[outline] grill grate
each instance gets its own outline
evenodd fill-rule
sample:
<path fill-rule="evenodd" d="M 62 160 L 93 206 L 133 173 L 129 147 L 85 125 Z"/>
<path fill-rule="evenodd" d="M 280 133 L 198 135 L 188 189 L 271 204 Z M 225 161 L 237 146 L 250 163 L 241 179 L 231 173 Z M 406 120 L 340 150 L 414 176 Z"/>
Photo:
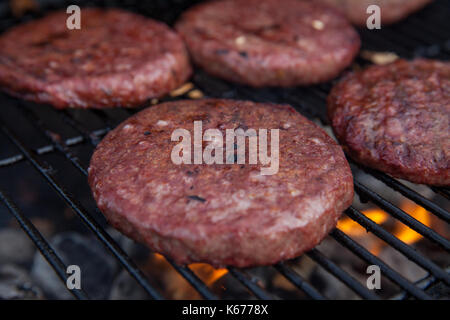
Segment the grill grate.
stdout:
<path fill-rule="evenodd" d="M 97 208 L 89 209 L 67 187 L 67 182 L 59 177 L 56 173 L 64 163 L 69 163 L 86 182 L 87 166 L 80 158 L 89 158 L 93 149 L 107 132 L 137 110 L 55 110 L 48 106 L 42 106 L 1 95 L 0 100 L 4 106 L 0 112 L 0 127 L 2 136 L 13 151 L 0 158 L 0 174 L 24 163 L 29 164 L 76 214 L 106 248 L 153 299 L 164 298 L 118 243 L 110 236 L 98 220 L 101 215 Z M 392 51 L 406 58 L 421 56 L 442 59 L 450 58 L 450 26 L 447 18 L 450 6 L 446 1 L 440 0 L 402 23 L 377 31 L 361 30 L 364 49 L 382 51 Z M 354 207 L 350 207 L 344 214 L 426 271 L 428 275 L 421 281 L 413 283 L 342 231 L 336 229 L 328 236 L 368 264 L 375 264 L 380 267 L 382 275 L 399 287 L 397 299 L 432 299 L 427 290 L 437 284 L 450 285 L 450 275 L 446 270 L 393 235 Z M 326 125 L 325 99 L 331 87 L 330 83 L 306 88 L 284 89 L 275 88 L 265 89 L 254 89 L 225 82 L 209 76 L 200 70 L 196 70 L 193 80 L 195 87 L 203 91 L 207 96 L 287 103 L 292 105 L 301 113 L 311 119 L 319 119 L 322 125 Z M 384 198 L 360 181 L 355 173 L 355 190 L 361 199 L 372 203 L 435 244 L 446 255 L 450 248 L 449 241 Z M 53 268 L 62 281 L 67 281 L 66 265 L 9 194 L 14 192 L 1 184 L 0 191 L 0 201 L 14 217 Z M 383 173 L 360 166 L 350 160 L 354 173 L 363 171 L 384 184 L 386 188 L 396 191 L 424 208 L 446 224 L 450 223 L 450 213 L 442 206 Z M 136 1 L 83 1 L 83 4 L 108 5 L 121 6 L 172 23 L 176 17 L 187 5 L 187 0 L 146 2 Z M 305 254 L 363 299 L 380 299 L 379 295 L 368 289 L 361 282 L 316 248 Z M 326 298 L 314 285 L 306 280 L 291 267 L 287 261 L 273 266 L 276 270 L 309 298 L 318 300 Z M 274 299 L 277 295 L 263 287 L 249 271 L 230 267 L 228 272 L 258 299 Z M 168 259 L 171 266 L 205 299 L 218 299 L 217 295 L 187 266 L 181 266 Z M 32 18 L 37 14 L 17 19 L 7 13 L 4 7 L 0 25 L 1 30 Z M 448 200 L 450 192 L 447 188 L 429 187 L 430 191 Z M 47 155 L 60 155 L 57 165 L 50 166 L 44 160 Z M 71 290 L 72 295 L 79 299 L 88 299 L 88 294 L 81 290 Z M 46 10 L 68 5 L 67 1 L 53 1 Z M 17 126 L 18 123 L 31 126 L 25 135 Z M 90 126 L 91 119 L 95 119 L 102 125 Z M 34 136 L 39 136 L 40 145 L 33 143 Z M 55 134 L 54 126 L 65 127 Z M 86 151 L 81 154 L 76 150 L 82 146 Z M 366 64 L 360 58 L 357 63 Z"/>

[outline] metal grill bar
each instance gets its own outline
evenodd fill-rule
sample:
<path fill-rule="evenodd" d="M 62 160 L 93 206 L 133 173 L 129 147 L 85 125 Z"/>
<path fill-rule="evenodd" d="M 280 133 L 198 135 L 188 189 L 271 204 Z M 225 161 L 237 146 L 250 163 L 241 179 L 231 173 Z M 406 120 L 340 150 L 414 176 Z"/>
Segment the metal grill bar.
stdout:
<path fill-rule="evenodd" d="M 0 167 L 4 167 L 9 166 L 20 162 L 25 158 L 21 155 L 16 155 L 14 156 L 13 156 L 0 160 Z M 47 153 L 52 151 L 52 148 L 50 148 L 50 151 L 44 152 L 41 154 Z M 38 153 L 40 152 L 36 151 L 37 154 L 40 154 Z"/>
<path fill-rule="evenodd" d="M 346 214 L 352 219 L 357 222 L 367 230 L 371 232 L 403 254 L 409 259 L 413 261 L 422 267 L 427 270 L 437 278 L 444 281 L 448 286 L 450 283 L 450 275 L 443 270 L 431 261 L 423 256 L 406 244 L 391 234 L 367 217 L 357 210 L 351 207 L 346 210 Z"/>
<path fill-rule="evenodd" d="M 74 128 L 88 141 L 95 146 L 100 142 L 100 138 L 96 135 L 91 134 L 91 132 L 83 126 L 80 122 L 76 120 L 69 114 L 67 110 L 60 110 L 58 113 L 61 117 L 62 120 L 70 126 Z M 105 128 L 105 131 L 108 132 L 110 128 Z"/>
<path fill-rule="evenodd" d="M 403 223 L 419 233 L 437 244 L 446 250 L 446 251 L 450 251 L 450 241 L 449 241 L 438 234 L 436 232 L 415 219 L 402 210 L 395 206 L 391 203 L 380 196 L 375 192 L 371 190 L 362 184 L 355 180 L 354 183 L 355 191 L 365 197 L 370 199 L 381 208 L 395 217 Z"/>
<path fill-rule="evenodd" d="M 22 154 L 17 154 L 0 160 L 0 168 L 13 165 L 25 160 Z M 82 144 L 84 142 L 84 138 L 81 136 L 76 136 L 71 138 L 66 139 L 62 144 L 67 147 L 70 147 Z M 32 151 L 37 155 L 44 155 L 55 151 L 53 145 L 46 145 L 44 146 Z M 108 132 L 103 129 L 92 132 L 91 135 L 98 136 L 98 140 Z"/>
<path fill-rule="evenodd" d="M 274 267 L 285 277 L 292 283 L 305 293 L 311 298 L 315 300 L 323 300 L 326 298 L 325 297 L 321 295 L 318 291 L 307 282 L 297 273 L 290 268 L 286 266 L 285 262 L 281 262 Z"/>
<path fill-rule="evenodd" d="M 450 198 L 450 190 L 445 188 L 431 187 L 431 189 L 435 192 L 439 194 L 445 198 L 449 200 Z"/>
<path fill-rule="evenodd" d="M 262 95 L 249 89 L 226 83 L 222 81 L 215 79 L 214 84 L 215 88 L 212 90 L 208 90 L 209 80 L 208 75 L 202 75 L 195 78 L 196 85 L 206 92 L 211 93 L 215 96 L 222 95 L 216 91 L 219 87 L 224 93 L 231 98 L 249 98 L 256 101 L 274 101 L 274 96 Z M 414 286 L 394 271 L 384 264 L 384 269 L 389 270 L 387 275 L 392 281 L 396 283 L 416 297 L 422 299 L 430 298 L 427 295 L 419 291 L 411 291 Z M 434 234 L 429 234 L 427 235 L 439 241 L 445 246 L 446 240 L 424 225 L 418 222 L 413 225 L 413 221 L 407 221 L 410 226 L 416 227 L 415 230 L 422 234 L 424 232 L 430 231 Z M 306 106 L 304 96 L 300 98 L 294 98 L 289 95 L 287 100 L 285 95 L 284 97 L 286 102 L 293 104 L 293 105 L 300 105 L 300 112 L 306 112 L 311 117 L 310 111 L 311 107 Z M 434 213 L 441 217 L 445 217 L 443 209 L 434 204 L 433 207 L 429 205 L 432 202 L 422 197 L 412 196 L 412 200 L 416 200 L 422 204 L 428 204 L 428 208 Z M 322 89 L 314 90 L 309 90 L 318 98 L 314 102 L 322 104 L 326 95 L 324 91 L 327 86 L 323 86 Z M 405 186 L 398 182 L 392 183 L 390 183 L 409 197 L 410 194 Z M 387 201 L 380 197 L 377 199 L 373 199 L 373 194 L 370 194 L 368 198 L 372 200 L 382 200 L 387 203 Z M 326 118 L 320 114 L 321 121 L 326 123 Z M 371 260 L 378 260 L 373 254 Z M 404 216 L 406 216 L 413 220 L 415 220 L 405 213 Z M 291 102 L 295 100 L 295 104 Z M 438 210 L 434 210 L 437 206 Z M 379 236 L 380 232 L 376 235 Z M 368 251 L 367 254 L 371 255 Z M 357 181 L 354 182 L 359 184 Z"/>
<path fill-rule="evenodd" d="M 358 181 L 355 178 L 355 190 L 359 193 L 364 194 L 365 198 L 369 199 L 410 227 L 421 234 L 448 250 L 450 242 L 432 230 L 416 220 L 403 211 L 396 207 L 374 192 L 364 186 Z M 227 92 L 233 92 L 240 93 L 244 96 L 233 96 L 233 98 L 249 98 L 254 100 L 273 101 L 274 97 L 267 98 L 267 96 L 263 97 L 246 88 L 231 85 L 234 90 L 227 90 Z M 436 215 L 444 217 L 449 214 L 445 210 L 434 204 L 433 209 L 428 206 Z M 391 178 L 391 184 L 394 185 L 399 190 L 406 192 L 408 196 L 411 194 L 407 192 L 407 187 L 399 183 L 393 183 Z M 418 197 L 413 195 L 412 200 L 416 199 L 421 203 L 431 204 L 431 201 L 430 201 L 422 197 Z M 208 87 L 205 84 L 205 76 L 196 79 L 201 79 L 202 83 L 198 85 L 203 89 Z M 309 108 L 304 108 L 304 100 L 301 100 L 300 112 L 304 112 Z M 323 101 L 324 96 L 317 91 L 312 91 L 318 95 L 322 95 L 322 97 L 317 97 Z M 226 83 L 223 83 L 223 87 L 225 87 Z M 306 112 L 311 118 L 311 115 L 306 111 Z M 289 99 L 288 102 L 293 103 Z M 381 178 L 381 174 L 377 176 Z M 433 210 L 436 208 L 440 208 L 437 210 Z M 386 178 L 385 181 L 389 181 Z"/>
<path fill-rule="evenodd" d="M 105 246 L 119 261 L 153 299 L 162 299 L 162 297 L 150 284 L 142 273 L 128 256 L 95 220 L 61 185 L 55 181 L 51 173 L 51 169 L 39 161 L 23 143 L 19 141 L 16 137 L 4 124 L 0 122 L 0 128 L 8 139 L 20 150 L 23 155 L 33 166 L 47 181 L 67 203 L 73 210 L 94 233 Z"/>
<path fill-rule="evenodd" d="M 37 128 L 41 132 L 55 145 L 57 150 L 63 153 L 66 158 L 87 177 L 87 170 L 80 165 L 75 157 L 69 156 L 66 152 L 66 148 L 59 143 L 52 135 L 48 134 L 48 130 L 43 125 L 39 118 L 36 117 L 32 111 L 28 108 L 26 116 L 27 118 L 31 118 L 32 122 Z M 166 258 L 171 265 L 206 299 L 216 299 L 217 297 L 211 293 L 205 284 L 188 268 L 179 266 L 169 259 Z M 269 295 L 263 291 L 263 289 L 252 283 L 248 283 L 248 278 L 244 274 L 240 274 L 237 270 L 234 272 L 230 272 L 257 297 L 268 297 Z M 79 127 L 79 123 L 75 120 L 71 118 L 69 122 L 66 118 L 69 114 L 63 113 L 64 121 L 79 132 L 94 146 L 97 144 L 97 139 L 88 138 L 93 136 Z M 235 275 L 239 274 L 239 276 Z"/>
<path fill-rule="evenodd" d="M 403 195 L 416 203 L 446 222 L 450 224 L 450 214 L 448 211 L 434 203 L 434 202 L 422 196 L 413 190 L 397 181 L 389 176 L 378 171 L 372 170 L 373 169 L 364 168 L 364 171 L 368 172 L 374 177 L 386 184 L 386 185 L 399 192 Z"/>
<path fill-rule="evenodd" d="M 255 295 L 258 299 L 265 300 L 269 300 L 274 299 L 274 297 L 261 288 L 250 275 L 246 272 L 233 267 L 229 267 L 228 269 L 230 273 L 246 287 L 251 291 L 253 295 Z"/>
<path fill-rule="evenodd" d="M 45 239 L 28 218 L 24 215 L 13 201 L 0 189 L 0 199 L 5 205 L 13 216 L 15 217 L 19 224 L 36 246 L 43 256 L 52 267 L 57 275 L 65 285 L 68 278 L 66 273 L 67 267 L 61 259 Z M 87 294 L 81 289 L 68 290 L 75 298 L 83 300 L 89 299 L 88 298 Z"/>
<path fill-rule="evenodd" d="M 65 147 L 52 136 L 44 126 L 41 121 L 30 109 L 24 110 L 22 105 L 22 110 L 27 118 L 29 118 L 35 127 L 47 137 L 55 146 L 58 151 L 62 152 L 65 157 L 78 169 L 87 177 L 87 170 L 82 167 L 77 158 L 70 155 Z M 215 295 L 211 293 L 207 287 L 189 268 L 176 265 L 172 260 L 166 258 L 171 265 L 206 299 L 218 299 Z M 236 270 L 237 271 L 231 273 L 244 285 L 257 297 L 268 297 L 270 296 L 255 284 L 249 282 L 248 277 Z M 68 123 L 84 136 L 88 136 L 91 137 L 92 135 L 85 132 L 80 128 L 77 121 L 69 121 L 65 120 Z M 94 147 L 96 143 L 96 139 L 87 139 Z M 63 117 L 67 117 L 67 113 L 64 113 Z M 106 115 L 103 114 L 102 117 Z"/>
<path fill-rule="evenodd" d="M 61 153 L 79 170 L 87 177 L 87 170 L 83 168 L 77 157 L 72 154 L 68 147 L 60 143 L 55 137 L 50 134 L 49 130 L 46 129 L 41 119 L 39 118 L 29 109 L 27 113 L 23 108 L 23 105 L 20 103 L 18 103 L 19 108 L 24 116 L 24 117 L 29 119 L 30 121 L 38 130 L 45 135 L 45 137 L 53 143 L 53 147 L 57 149 Z"/>
<path fill-rule="evenodd" d="M 206 299 L 216 299 L 217 297 L 211 293 L 205 284 L 188 268 L 179 266 L 169 259 L 166 258 L 175 269 Z M 257 285 L 251 281 L 247 275 L 236 269 L 233 272 L 229 270 L 231 274 L 253 293 L 252 294 L 261 299 L 269 299 L 270 295 Z M 64 148 L 54 137 L 48 134 L 46 129 L 35 115 L 28 109 L 29 117 L 33 117 L 33 121 L 41 132 L 56 145 L 58 150 L 65 153 Z M 65 119 L 69 115 L 65 112 L 63 115 L 65 122 L 86 137 L 86 136 L 90 137 L 93 136 L 79 127 L 79 122 L 73 119 Z M 78 164 L 73 157 L 69 157 L 65 157 L 72 162 L 77 168 L 81 170 L 84 175 L 87 175 L 87 171 Z M 86 139 L 94 146 L 98 143 L 96 139 Z M 108 118 L 104 113 L 100 113 L 102 118 L 109 122 Z"/>
<path fill-rule="evenodd" d="M 87 172 L 76 156 L 71 153 L 70 147 L 87 142 L 93 146 L 97 145 L 103 135 L 116 125 L 116 121 L 112 121 L 107 112 L 100 110 L 83 110 L 102 120 L 105 125 L 102 129 L 94 131 L 87 129 L 84 124 L 74 118 L 70 111 L 55 111 L 64 122 L 81 134 L 61 142 L 51 135 L 40 118 L 35 115 L 26 104 L 21 102 L 17 106 L 23 114 L 52 144 L 30 151 L 7 127 L 0 123 L 3 132 L 21 152 L 5 159 L 0 160 L 0 168 L 10 166 L 25 160 L 30 162 L 34 167 L 88 226 L 138 282 L 154 298 L 162 298 L 119 246 L 81 205 L 55 181 L 50 168 L 40 162 L 37 156 L 58 151 L 86 177 Z M 201 71 L 197 71 L 194 76 L 194 84 L 209 95 L 230 98 L 251 99 L 255 101 L 269 101 L 293 104 L 299 111 L 311 118 L 318 117 L 325 125 L 328 119 L 322 107 L 331 85 L 326 84 L 311 88 L 281 89 L 272 89 L 256 90 L 226 83 L 221 80 L 210 77 Z M 399 27 L 394 28 L 399 35 L 407 35 L 412 40 L 404 43 L 400 36 L 394 34 L 386 36 L 381 32 L 361 32 L 367 43 L 384 48 L 388 45 L 395 52 L 407 57 L 418 53 L 411 49 L 426 49 L 425 54 L 433 54 L 449 57 L 448 50 L 444 51 L 440 45 L 445 39 L 432 28 L 432 36 L 428 39 L 421 39 L 421 27 L 428 31 L 431 29 L 420 21 L 415 20 L 414 26 L 418 36 L 412 35 L 410 31 Z M 390 245 L 409 259 L 430 272 L 431 282 L 442 281 L 449 285 L 449 274 L 355 209 L 350 207 L 346 212 L 349 217 Z M 331 235 L 339 243 L 368 263 L 379 265 L 384 275 L 406 291 L 405 298 L 411 295 L 420 299 L 431 298 L 423 290 L 427 286 L 417 286 L 409 282 L 383 262 L 337 228 Z M 355 180 L 355 188 L 358 194 L 376 204 L 402 222 L 448 251 L 449 241 L 393 205 L 388 201 Z M 444 221 L 449 222 L 449 212 L 396 180 L 380 172 L 358 166 L 396 191 L 420 205 Z M 336 277 L 363 298 L 374 299 L 379 298 L 316 249 L 307 254 L 321 266 Z M 283 262 L 273 267 L 312 299 L 324 299 L 322 295 L 299 275 Z M 245 271 L 229 267 L 230 274 L 244 285 L 252 294 L 261 299 L 272 299 L 272 295 L 258 285 L 257 280 Z M 189 267 L 179 266 L 168 259 L 169 263 L 206 299 L 213 299 L 217 298 Z M 433 191 L 448 199 L 450 194 L 449 189 L 431 187 Z M 41 251 L 44 255 L 53 253 L 44 246 Z M 28 236 L 33 239 L 37 234 L 27 232 Z M 129 114 L 134 114 L 137 110 L 125 110 Z M 0 193 L 0 199 L 9 207 Z M 105 6 L 111 2 L 104 1 Z"/>
<path fill-rule="evenodd" d="M 396 272 L 394 271 L 380 259 L 373 255 L 363 247 L 354 241 L 344 233 L 336 228 L 331 234 L 334 239 L 346 247 L 362 259 L 372 265 L 378 265 L 382 273 L 388 278 L 392 281 L 397 284 L 413 296 L 419 299 L 429 300 L 431 297 L 416 287 Z"/>
<path fill-rule="evenodd" d="M 46 136 L 50 138 L 52 137 L 50 136 Z M 54 143 L 57 141 L 53 141 Z M 72 123 L 75 124 L 75 122 Z M 43 129 L 42 126 L 41 129 Z M 61 148 L 58 149 L 61 150 Z M 92 141 L 91 142 L 93 145 Z M 37 121 L 37 123 L 38 123 L 38 122 Z M 70 158 L 69 159 L 70 161 Z"/>
<path fill-rule="evenodd" d="M 204 298 L 209 299 L 217 299 L 217 297 L 210 292 L 205 285 L 192 271 L 185 267 L 181 267 L 175 264 L 169 260 L 172 265 L 185 279 L 190 282 Z M 77 159 L 73 157 L 68 153 L 66 148 L 64 147 L 56 140 L 50 135 L 48 134 L 46 129 L 42 125 L 41 121 L 36 117 L 32 117 L 34 121 L 31 121 L 36 125 L 37 125 L 41 132 L 44 132 L 48 139 L 50 139 L 55 144 L 57 149 L 63 153 L 66 157 L 69 160 L 73 163 L 75 167 L 81 171 L 87 177 L 87 171 L 78 163 Z M 28 117 L 35 116 L 29 109 Z"/>
<path fill-rule="evenodd" d="M 192 270 L 187 267 L 183 266 L 180 266 L 176 264 L 170 259 L 166 258 L 166 259 L 190 284 L 206 299 L 210 300 L 217 299 L 217 296 L 212 293 L 211 292 L 208 288 L 206 284 L 201 281 L 192 271 Z"/>
<path fill-rule="evenodd" d="M 274 100 L 273 96 L 263 95 L 258 94 L 247 88 L 233 85 L 229 85 L 217 79 L 214 84 L 226 92 L 233 98 L 247 98 L 250 94 L 250 99 L 258 101 L 272 101 Z M 403 212 L 403 217 L 408 217 L 410 221 L 405 220 L 405 223 L 423 235 L 428 236 L 436 240 L 445 247 L 448 241 L 443 238 L 432 230 L 415 220 L 407 214 Z M 196 84 L 202 89 L 208 92 L 212 92 L 217 96 L 217 87 L 213 90 L 208 90 L 208 86 L 205 85 L 205 81 L 210 79 L 205 74 L 201 77 L 196 77 Z M 400 190 L 408 195 L 412 194 L 407 191 L 407 187 L 398 182 L 392 183 L 390 183 Z M 444 217 L 445 210 L 434 204 L 434 208 L 428 206 L 433 212 Z M 432 202 L 422 197 L 412 196 L 413 200 L 417 200 L 421 203 L 431 204 Z M 326 94 L 318 90 L 314 90 L 314 94 L 323 101 Z M 382 199 L 384 203 L 389 203 L 378 195 L 378 198 L 374 198 L 375 193 L 371 193 L 368 198 L 373 201 Z M 300 111 L 304 111 L 304 100 L 301 100 L 302 105 Z M 243 97 L 236 94 L 238 93 L 244 95 Z M 439 208 L 441 210 L 432 210 L 435 208 Z M 389 270 L 393 275 L 393 269 Z M 403 279 L 400 283 L 407 281 Z M 201 78 L 201 83 L 197 82 Z M 401 211 L 401 210 L 391 205 L 396 209 Z M 354 182 L 359 185 L 358 181 Z M 217 82 L 221 82 L 219 86 Z M 416 221 L 415 224 L 412 220 Z"/>
<path fill-rule="evenodd" d="M 375 177 L 412 200 L 442 219 L 448 222 L 450 218 L 450 213 L 436 204 L 420 195 L 399 182 L 391 178 L 385 174 L 364 168 L 360 165 L 350 160 L 351 162 L 355 164 L 360 168 L 369 172 Z M 297 98 L 289 95 L 284 97 L 284 99 L 277 99 L 272 97 L 268 98 L 266 94 L 265 98 L 246 88 L 233 87 L 235 88 L 231 89 L 228 88 L 227 92 L 238 92 L 249 98 L 254 100 L 265 101 L 284 100 L 296 106 L 300 106 L 300 112 L 305 113 L 311 118 L 314 116 L 308 111 L 312 108 L 307 106 L 306 107 L 304 98 Z M 312 105 L 323 104 L 327 95 L 323 88 L 309 88 L 307 89 L 316 96 L 316 100 L 312 100 Z M 196 78 L 202 82 L 197 84 L 203 89 L 208 88 L 204 84 L 206 80 L 205 76 Z M 445 243 L 445 239 L 436 234 L 432 235 L 432 236 Z M 319 116 L 323 123 L 327 122 L 326 117 Z M 226 83 L 223 83 L 221 88 L 226 87 Z M 238 96 L 234 95 L 233 98 L 241 98 Z"/>
<path fill-rule="evenodd" d="M 353 277 L 344 271 L 334 263 L 330 260 L 325 257 L 318 249 L 313 249 L 306 254 L 319 264 L 325 269 L 335 276 L 361 297 L 366 299 L 375 300 L 379 299 L 379 297 L 365 287 L 358 281 Z"/>
<path fill-rule="evenodd" d="M 413 190 L 412 190 L 400 182 L 381 172 L 365 167 L 358 163 L 347 157 L 348 161 L 364 171 L 365 171 L 400 193 L 445 221 L 450 222 L 450 213 L 446 210 L 438 205 L 422 196 Z M 313 105 L 317 105 L 324 104 L 329 90 L 328 85 L 319 86 L 310 90 L 316 96 L 316 100 L 313 101 Z M 432 187 L 433 191 L 442 195 L 448 199 L 450 194 L 449 189 Z M 287 100 L 289 102 L 296 102 L 300 103 L 300 101 L 291 100 L 294 98 L 288 95 Z M 322 123 L 327 124 L 327 119 L 323 117 L 320 117 Z M 309 112 L 310 117 L 312 116 Z"/>
<path fill-rule="evenodd" d="M 218 297 L 211 293 L 207 287 L 189 268 L 176 265 L 172 260 L 166 258 L 167 260 L 189 283 L 206 299 L 212 300 L 217 298 Z M 67 152 L 67 148 L 63 146 L 48 133 L 47 129 L 43 126 L 41 121 L 33 114 L 30 109 L 26 114 L 27 118 L 32 118 L 32 123 L 36 125 L 41 132 L 44 132 L 45 136 L 52 141 L 55 146 L 56 146 L 57 150 L 63 153 L 69 161 L 87 177 L 87 170 L 82 167 L 79 163 L 77 158 L 70 156 L 70 153 Z M 75 121 L 71 121 L 70 125 L 75 127 L 77 130 L 79 129 Z M 96 139 L 88 139 L 94 145 Z M 106 115 L 102 114 L 102 118 Z M 85 131 L 82 135 L 86 135 Z"/>

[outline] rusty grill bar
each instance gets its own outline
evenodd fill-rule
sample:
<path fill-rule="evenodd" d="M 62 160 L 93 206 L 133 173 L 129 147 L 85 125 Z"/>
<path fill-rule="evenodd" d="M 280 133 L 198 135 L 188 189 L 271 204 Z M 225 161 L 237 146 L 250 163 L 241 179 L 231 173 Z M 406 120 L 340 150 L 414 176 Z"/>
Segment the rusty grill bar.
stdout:
<path fill-rule="evenodd" d="M 58 154 L 75 168 L 85 181 L 87 176 L 87 168 L 72 149 L 78 146 L 88 146 L 91 152 L 104 135 L 137 110 L 119 110 L 119 117 L 106 110 L 82 110 L 83 116 L 101 119 L 103 128 L 91 130 L 69 110 L 62 111 L 1 95 L 0 101 L 18 111 L 22 121 L 27 121 L 34 129 L 34 134 L 42 136 L 48 142 L 37 148 L 31 148 L 27 140 L 17 134 L 15 126 L 19 121 L 11 119 L 1 108 L 0 115 L 0 132 L 15 148 L 15 154 L 0 159 L 0 170 L 6 170 L 23 162 L 28 163 L 79 217 L 105 247 L 153 299 L 164 299 L 163 294 L 156 289 L 123 249 L 106 231 L 96 218 L 101 215 L 99 211 L 86 209 L 61 180 L 54 173 L 56 168 L 51 167 L 42 159 L 45 155 Z M 363 48 L 380 51 L 392 51 L 406 58 L 421 56 L 442 59 L 450 58 L 450 24 L 446 17 L 450 12 L 450 3 L 440 0 L 402 23 L 377 31 L 362 30 Z M 339 229 L 335 229 L 329 236 L 368 264 L 375 264 L 380 267 L 382 275 L 399 287 L 397 298 L 432 299 L 426 289 L 439 283 L 450 287 L 450 276 L 448 272 L 376 223 L 355 208 L 351 206 L 344 214 L 426 271 L 428 275 L 421 281 L 412 283 L 394 269 Z M 330 83 L 306 88 L 284 89 L 275 88 L 265 89 L 255 89 L 228 83 L 210 76 L 197 69 L 192 80 L 195 87 L 203 91 L 206 96 L 286 103 L 293 105 L 300 113 L 311 119 L 317 118 L 326 126 L 325 99 L 331 87 Z M 355 190 L 361 199 L 372 203 L 437 245 L 444 254 L 449 254 L 450 242 L 431 228 L 424 225 L 362 183 L 355 178 Z M 44 237 L 16 204 L 10 190 L 0 190 L 0 201 L 14 217 L 58 275 L 62 281 L 66 281 L 66 266 Z M 188 6 L 189 1 L 155 1 L 147 3 L 137 1 L 81 1 L 81 4 L 104 6 L 119 6 L 172 23 L 180 11 Z M 445 223 L 450 223 L 450 213 L 443 207 L 386 174 L 360 166 L 350 160 L 353 170 L 364 171 L 390 188 L 424 208 Z M 381 298 L 316 248 L 305 254 L 363 299 L 379 299 Z M 317 289 L 294 270 L 284 261 L 272 267 L 311 299 L 327 299 Z M 256 278 L 246 270 L 229 267 L 228 272 L 258 299 L 272 299 L 277 297 L 261 286 Z M 181 266 L 168 259 L 171 266 L 205 299 L 218 299 L 217 295 L 187 266 Z M 43 108 L 62 123 L 78 133 L 66 139 L 59 139 L 39 114 L 39 108 Z M 0 25 L 1 30 L 35 17 L 30 14 L 18 20 L 7 14 L 4 7 Z M 432 191 L 448 200 L 450 192 L 447 188 L 429 187 Z M 89 294 L 81 290 L 71 290 L 72 295 L 79 299 L 87 299 Z M 56 5 L 49 5 L 47 9 L 61 8 L 71 3 L 67 1 L 53 1 Z M 359 59 L 360 64 L 367 63 Z"/>

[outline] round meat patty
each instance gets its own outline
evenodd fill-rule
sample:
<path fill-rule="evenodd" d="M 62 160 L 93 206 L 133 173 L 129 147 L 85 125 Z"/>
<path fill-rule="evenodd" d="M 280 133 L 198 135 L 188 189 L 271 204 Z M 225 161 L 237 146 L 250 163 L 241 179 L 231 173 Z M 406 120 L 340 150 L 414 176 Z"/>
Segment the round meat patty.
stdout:
<path fill-rule="evenodd" d="M 335 77 L 352 62 L 360 47 L 360 37 L 347 20 L 333 9 L 324 5 L 294 0 L 222 0 L 198 5 L 184 13 L 176 26 L 177 31 L 183 36 L 194 62 L 210 73 L 228 80 L 257 87 L 266 86 L 284 86 L 307 85 L 326 81 Z"/>
<path fill-rule="evenodd" d="M 184 83 L 191 73 L 187 52 L 180 37 L 163 24 L 139 15 L 114 9 L 82 8 L 81 13 L 81 29 L 68 30 L 65 20 L 70 16 L 62 11 L 51 14 L 39 20 L 29 22 L 13 28 L 0 36 L 0 86 L 10 94 L 36 102 L 49 103 L 58 108 L 76 107 L 81 108 L 96 108 L 122 106 L 131 107 L 141 104 L 148 99 L 162 96 Z"/>
<path fill-rule="evenodd" d="M 227 100 L 204 99 L 164 103 L 147 109 L 130 118 L 108 134 L 98 146 L 91 160 L 89 171 L 89 182 L 99 208 L 113 226 L 132 238 L 147 245 L 154 250 L 171 257 L 178 263 L 206 262 L 216 266 L 232 265 L 241 267 L 271 264 L 281 260 L 295 257 L 317 245 L 335 225 L 343 210 L 351 204 L 353 196 L 353 183 L 351 171 L 340 146 L 318 127 L 300 115 L 290 106 Z M 272 149 L 272 129 L 279 129 L 279 171 L 272 175 L 262 175 L 260 170 L 270 165 L 261 165 L 260 157 L 256 164 L 249 164 L 248 151 L 245 164 L 174 164 L 171 159 L 172 150 L 180 142 L 171 142 L 171 136 L 175 129 L 183 128 L 191 134 L 194 144 L 193 121 L 202 121 L 203 130 L 218 129 L 223 135 L 224 145 L 226 130 L 240 128 L 248 132 L 255 129 L 260 138 L 259 129 L 267 129 L 268 150 Z M 204 150 L 210 143 L 222 144 L 215 137 L 214 142 L 203 143 Z"/>
<path fill-rule="evenodd" d="M 361 26 L 365 26 L 367 19 L 371 15 L 367 13 L 367 8 L 371 5 L 378 5 L 381 9 L 381 20 L 383 24 L 392 24 L 405 18 L 412 13 L 421 9 L 434 0 L 318 0 L 335 7 L 342 11 L 352 23 Z"/>
<path fill-rule="evenodd" d="M 370 67 L 364 71 L 348 75 L 333 88 L 328 100 L 328 112 L 336 135 L 350 155 L 361 163 L 388 173 L 398 178 L 402 178 L 417 183 L 445 186 L 450 184 L 450 63 L 421 59 L 412 61 L 399 60 L 389 65 Z"/>

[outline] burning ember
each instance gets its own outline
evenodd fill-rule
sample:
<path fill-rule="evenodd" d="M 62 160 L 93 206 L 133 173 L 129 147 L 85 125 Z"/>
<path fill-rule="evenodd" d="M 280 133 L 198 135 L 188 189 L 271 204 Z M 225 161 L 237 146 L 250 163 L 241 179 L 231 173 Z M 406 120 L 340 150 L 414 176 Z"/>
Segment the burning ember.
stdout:
<path fill-rule="evenodd" d="M 422 236 L 399 221 L 397 221 L 384 211 L 378 208 L 374 208 L 362 211 L 365 216 L 379 225 L 386 225 L 393 222 L 392 233 L 400 240 L 409 245 L 416 243 L 422 238 Z M 423 208 L 410 201 L 406 200 L 400 205 L 401 209 L 426 226 L 431 226 L 431 220 L 430 213 Z M 364 228 L 348 217 L 345 217 L 338 221 L 337 228 L 346 233 L 347 235 L 357 237 L 369 236 Z M 371 237 L 368 246 L 369 251 L 373 254 L 378 255 L 383 247 L 385 243 L 376 237 Z"/>
<path fill-rule="evenodd" d="M 213 268 L 211 265 L 203 263 L 193 263 L 195 264 L 190 264 L 189 266 L 207 285 L 211 285 L 228 273 L 228 270 L 223 268 L 217 269 Z"/>
<path fill-rule="evenodd" d="M 218 280 L 228 273 L 228 270 L 224 268 L 220 268 L 218 269 L 214 268 L 210 265 L 205 263 L 194 263 L 187 266 L 199 277 L 199 278 L 209 286 L 214 284 Z M 165 260 L 163 256 L 157 253 L 154 254 L 155 259 L 160 261 Z"/>

